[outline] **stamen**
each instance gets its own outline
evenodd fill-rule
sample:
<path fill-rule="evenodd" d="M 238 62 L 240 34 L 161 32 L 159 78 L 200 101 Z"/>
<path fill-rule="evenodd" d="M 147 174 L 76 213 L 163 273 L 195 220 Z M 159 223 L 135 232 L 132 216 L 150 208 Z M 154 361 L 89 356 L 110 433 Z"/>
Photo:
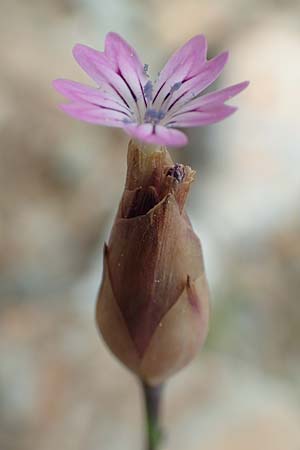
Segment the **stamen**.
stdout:
<path fill-rule="evenodd" d="M 180 82 L 176 82 L 175 84 L 171 86 L 170 90 L 163 100 L 161 104 L 161 106 L 163 105 L 165 110 L 169 110 L 168 106 L 171 100 L 173 93 L 179 89 L 182 85 L 184 83 Z"/>
<path fill-rule="evenodd" d="M 183 82 L 177 82 L 171 87 L 170 91 L 170 95 L 171 95 L 181 87 L 182 83 Z"/>
<path fill-rule="evenodd" d="M 150 103 L 152 101 L 153 95 L 153 84 L 150 79 L 145 85 L 143 88 L 143 90 L 146 100 Z"/>
<path fill-rule="evenodd" d="M 144 64 L 144 66 L 143 70 L 145 75 L 149 77 L 148 71 L 149 69 L 149 64 Z"/>
<path fill-rule="evenodd" d="M 158 111 L 154 109 L 147 109 L 145 113 L 144 120 L 145 123 L 151 123 L 155 125 L 159 123 L 165 116 L 165 114 L 162 110 Z"/>

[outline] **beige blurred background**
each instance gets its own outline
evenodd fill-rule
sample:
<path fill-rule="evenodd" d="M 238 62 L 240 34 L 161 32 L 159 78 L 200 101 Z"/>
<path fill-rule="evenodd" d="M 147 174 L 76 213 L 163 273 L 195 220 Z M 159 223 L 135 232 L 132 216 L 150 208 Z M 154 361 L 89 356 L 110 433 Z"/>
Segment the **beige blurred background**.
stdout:
<path fill-rule="evenodd" d="M 299 121 L 300 47 L 300 5 L 298 1 L 194 0 L 0 0 L 0 140 L 0 446 L 0 450 L 140 450 L 142 446 L 142 410 L 136 380 L 111 356 L 98 337 L 94 322 L 94 305 L 101 274 L 102 245 L 107 237 L 124 181 L 127 138 L 121 131 L 81 123 L 65 116 L 55 107 L 62 99 L 51 88 L 51 79 L 62 77 L 87 82 L 87 78 L 73 60 L 70 49 L 77 41 L 101 49 L 106 31 L 117 31 L 132 43 L 155 75 L 172 51 L 193 35 L 204 32 L 209 40 L 209 57 L 224 49 L 230 49 L 231 57 L 226 70 L 217 83 L 218 88 L 250 78 L 251 86 L 234 101 L 241 109 L 233 117 L 217 125 L 188 131 L 190 142 L 188 148 L 173 153 L 174 159 L 191 165 L 199 172 L 189 200 L 189 211 L 194 225 L 202 240 L 212 294 L 213 312 L 210 335 L 205 349 L 193 364 L 172 379 L 166 392 L 163 418 L 168 430 L 167 450 L 300 450 L 300 202 L 300 140 Z"/>

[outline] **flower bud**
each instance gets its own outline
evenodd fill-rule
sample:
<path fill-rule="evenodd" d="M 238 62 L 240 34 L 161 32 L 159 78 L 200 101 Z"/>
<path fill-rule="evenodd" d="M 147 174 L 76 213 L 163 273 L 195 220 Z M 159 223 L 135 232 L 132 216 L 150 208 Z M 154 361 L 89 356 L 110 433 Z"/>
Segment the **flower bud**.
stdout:
<path fill-rule="evenodd" d="M 184 208 L 185 201 L 195 174 L 190 167 L 174 163 L 166 149 L 146 148 L 131 140 L 128 150 L 128 168 L 125 188 L 111 233 L 109 241 L 104 250 L 104 273 L 98 299 L 96 316 L 99 329 L 110 350 L 129 368 L 148 384 L 157 385 L 186 365 L 195 355 L 203 343 L 208 332 L 209 306 L 208 289 L 205 276 L 200 242 L 193 230 Z"/>

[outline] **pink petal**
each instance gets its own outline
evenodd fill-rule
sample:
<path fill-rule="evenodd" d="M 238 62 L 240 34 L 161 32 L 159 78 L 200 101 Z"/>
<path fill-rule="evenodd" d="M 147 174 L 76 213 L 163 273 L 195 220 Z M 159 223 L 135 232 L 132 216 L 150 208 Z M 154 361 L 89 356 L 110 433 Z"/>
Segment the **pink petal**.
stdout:
<path fill-rule="evenodd" d="M 176 91 L 172 97 L 172 101 L 168 109 L 170 111 L 174 112 L 178 110 L 182 104 L 185 104 L 187 100 L 189 100 L 198 95 L 207 87 L 211 84 L 218 78 L 222 71 L 227 61 L 229 56 L 229 52 L 223 52 L 214 58 L 205 63 L 199 73 L 194 77 L 184 82 L 182 86 Z"/>
<path fill-rule="evenodd" d="M 114 109 L 124 113 L 130 118 L 130 112 L 128 108 L 120 98 L 119 102 L 115 97 L 108 94 L 96 88 L 84 85 L 80 83 L 69 80 L 62 79 L 58 79 L 53 81 L 53 85 L 57 91 L 63 95 L 68 99 L 77 102 L 79 101 L 81 103 L 82 101 L 107 108 Z"/>
<path fill-rule="evenodd" d="M 73 48 L 73 55 L 76 61 L 89 76 L 99 85 L 108 81 L 100 69 L 100 67 L 106 66 L 113 71 L 113 67 L 111 63 L 107 58 L 104 52 L 100 52 L 92 48 L 82 44 L 76 44 Z"/>
<path fill-rule="evenodd" d="M 201 108 L 201 109 L 210 108 L 214 105 L 221 104 L 235 96 L 245 89 L 249 85 L 249 81 L 245 81 L 240 83 L 205 95 L 186 102 L 184 105 L 178 108 L 178 112 L 182 113 Z"/>
<path fill-rule="evenodd" d="M 96 106 L 86 103 L 78 103 L 74 102 L 72 103 L 59 105 L 61 110 L 65 112 L 70 116 L 85 122 L 102 125 L 113 127 L 124 127 L 124 115 L 118 112 L 110 110 L 102 109 Z"/>
<path fill-rule="evenodd" d="M 135 138 L 141 141 L 153 144 L 164 145 L 174 147 L 181 147 L 187 144 L 188 140 L 185 134 L 180 131 L 175 129 L 169 128 L 159 125 L 154 126 L 148 123 L 139 125 L 137 124 L 130 124 L 125 126 L 124 129 L 126 133 Z"/>
<path fill-rule="evenodd" d="M 73 54 L 76 60 L 79 64 L 93 80 L 100 85 L 101 90 L 110 94 L 115 97 L 118 101 L 122 100 L 128 107 L 130 107 L 137 117 L 139 116 L 137 105 L 128 86 L 125 82 L 114 70 L 113 64 L 108 59 L 106 55 L 84 45 L 78 44 L 73 48 Z"/>
<path fill-rule="evenodd" d="M 114 32 L 111 32 L 106 35 L 105 44 L 105 54 L 110 61 L 113 67 L 117 73 L 120 68 L 120 59 L 124 58 L 127 62 L 128 66 L 132 68 L 130 69 L 140 76 L 147 78 L 144 72 L 144 67 L 139 58 L 136 52 L 133 47 L 128 44 L 121 36 Z"/>
<path fill-rule="evenodd" d="M 129 85 L 137 101 L 139 106 L 144 112 L 146 105 L 146 103 L 143 92 L 143 86 L 147 83 L 148 79 L 144 71 L 144 67 L 134 49 L 120 36 L 116 33 L 111 32 L 107 34 L 105 42 L 105 54 L 112 64 L 116 73 L 118 73 Z"/>
<path fill-rule="evenodd" d="M 159 77 L 155 86 L 154 97 L 156 103 L 160 105 L 163 99 L 175 83 L 181 82 L 186 78 L 190 78 L 194 76 L 199 72 L 200 68 L 206 61 L 207 43 L 204 35 L 197 35 L 190 40 L 173 54 L 165 66 L 160 73 Z"/>
<path fill-rule="evenodd" d="M 217 105 L 211 109 L 199 110 L 189 112 L 181 113 L 176 114 L 169 123 L 173 126 L 180 127 L 191 127 L 207 125 L 215 123 L 220 121 L 224 119 L 234 113 L 238 108 L 232 106 L 226 105 Z"/>

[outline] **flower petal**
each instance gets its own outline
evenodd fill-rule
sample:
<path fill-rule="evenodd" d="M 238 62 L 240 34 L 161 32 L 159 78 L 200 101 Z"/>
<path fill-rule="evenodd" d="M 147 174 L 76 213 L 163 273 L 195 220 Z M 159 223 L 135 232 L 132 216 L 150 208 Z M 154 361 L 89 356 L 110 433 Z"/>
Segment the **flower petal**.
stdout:
<path fill-rule="evenodd" d="M 73 103 L 59 105 L 61 110 L 65 112 L 70 116 L 85 122 L 102 125 L 113 127 L 124 127 L 124 114 L 108 109 L 104 109 L 100 107 L 86 103 L 73 102 Z"/>
<path fill-rule="evenodd" d="M 197 35 L 190 40 L 173 54 L 160 73 L 160 74 L 155 86 L 154 97 L 154 103 L 160 105 L 174 84 L 183 82 L 185 79 L 193 77 L 198 73 L 201 67 L 206 62 L 207 43 L 204 35 Z"/>
<path fill-rule="evenodd" d="M 128 116 L 126 117 L 130 117 L 130 111 L 121 99 L 118 101 L 115 97 L 100 90 L 96 88 L 84 85 L 80 83 L 69 80 L 62 79 L 58 79 L 53 81 L 53 85 L 57 91 L 63 95 L 68 99 L 77 102 L 85 102 L 107 108 L 115 110 L 122 112 Z"/>
<path fill-rule="evenodd" d="M 179 114 L 180 113 L 191 111 L 197 109 L 201 109 L 210 108 L 214 105 L 222 104 L 226 101 L 230 99 L 238 94 L 242 91 L 249 85 L 249 81 L 245 81 L 238 84 L 230 86 L 226 88 L 213 92 L 207 94 L 196 98 L 192 100 L 188 101 L 178 109 Z"/>
<path fill-rule="evenodd" d="M 128 85 L 114 70 L 113 65 L 104 53 L 99 52 L 85 45 L 77 44 L 73 50 L 73 54 L 76 60 L 86 73 L 99 84 L 101 90 L 110 94 L 120 101 L 120 99 L 129 107 L 130 107 L 138 119 L 139 113 L 137 104 Z"/>
<path fill-rule="evenodd" d="M 119 74 L 129 86 L 131 91 L 139 106 L 143 115 L 146 107 L 146 101 L 143 90 L 143 86 L 147 83 L 148 79 L 144 71 L 144 67 L 139 58 L 135 50 L 120 36 L 116 33 L 111 32 L 107 34 L 105 42 L 105 54 L 110 61 L 114 68 L 115 72 Z"/>
<path fill-rule="evenodd" d="M 106 76 L 103 75 L 101 68 L 106 67 L 113 71 L 113 67 L 111 63 L 103 52 L 98 51 L 88 46 L 81 44 L 76 44 L 73 48 L 73 55 L 76 61 L 89 76 L 99 85 L 107 82 Z"/>
<path fill-rule="evenodd" d="M 154 144 L 163 145 L 174 147 L 179 147 L 183 146 L 187 144 L 188 140 L 185 134 L 178 130 L 170 128 L 165 127 L 160 125 L 144 124 L 140 125 L 136 124 L 129 124 L 124 127 L 124 131 L 131 136 L 141 141 Z"/>
<path fill-rule="evenodd" d="M 177 111 L 186 101 L 192 99 L 196 96 L 200 94 L 203 90 L 211 84 L 218 78 L 222 71 L 227 61 L 229 56 L 229 52 L 223 52 L 212 59 L 206 62 L 202 67 L 199 73 L 195 76 L 184 82 L 180 88 L 176 91 L 172 97 L 172 101 L 168 107 L 168 111 L 173 112 Z"/>
<path fill-rule="evenodd" d="M 215 123 L 220 121 L 231 115 L 233 113 L 239 108 L 227 105 L 218 105 L 210 109 L 198 110 L 182 113 L 176 114 L 168 124 L 177 127 L 191 127 L 207 125 Z"/>

